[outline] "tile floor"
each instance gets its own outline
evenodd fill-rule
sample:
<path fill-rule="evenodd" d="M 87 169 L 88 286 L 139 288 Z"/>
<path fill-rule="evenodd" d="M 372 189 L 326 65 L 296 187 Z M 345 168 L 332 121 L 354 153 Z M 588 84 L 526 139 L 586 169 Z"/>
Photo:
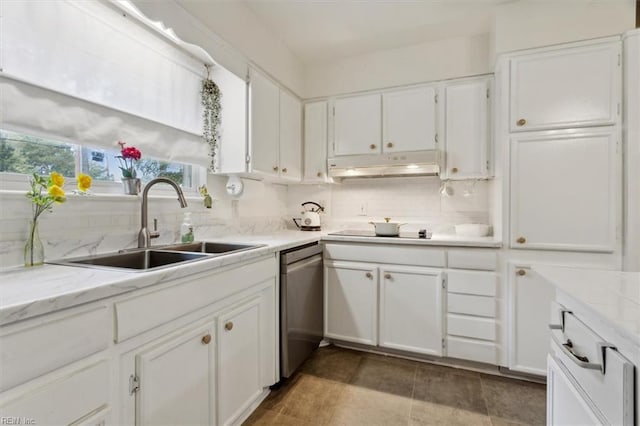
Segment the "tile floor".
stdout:
<path fill-rule="evenodd" d="M 249 425 L 386 425 L 474 425 L 500 426 L 515 425 L 543 425 L 545 421 L 545 385 L 537 384 L 458 369 L 371 354 L 331 346 L 319 349 L 300 369 L 296 374 L 269 395 L 244 424 Z"/>

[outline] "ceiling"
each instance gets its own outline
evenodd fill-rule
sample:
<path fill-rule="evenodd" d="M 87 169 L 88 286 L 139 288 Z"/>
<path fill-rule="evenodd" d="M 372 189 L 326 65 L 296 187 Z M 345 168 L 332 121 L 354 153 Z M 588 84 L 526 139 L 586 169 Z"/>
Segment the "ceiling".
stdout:
<path fill-rule="evenodd" d="M 281 40 L 302 63 L 307 65 L 329 62 L 378 50 L 395 48 L 408 45 L 448 38 L 489 33 L 496 6 L 511 0 L 231 0 L 244 4 L 275 37 Z M 228 0 L 201 1 L 188 0 L 179 2 L 190 12 L 202 17 L 208 7 L 215 7 L 215 2 Z"/>

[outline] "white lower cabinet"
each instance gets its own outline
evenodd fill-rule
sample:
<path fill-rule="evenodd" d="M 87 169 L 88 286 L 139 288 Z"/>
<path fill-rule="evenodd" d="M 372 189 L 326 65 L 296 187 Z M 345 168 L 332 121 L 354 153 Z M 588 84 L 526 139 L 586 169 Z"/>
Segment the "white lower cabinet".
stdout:
<path fill-rule="evenodd" d="M 564 371 L 562 365 L 555 360 L 553 356 L 548 355 L 547 378 L 547 425 L 578 425 L 582 426 L 602 424 L 601 420 L 595 415 L 580 392 L 568 373 Z"/>
<path fill-rule="evenodd" d="M 104 414 L 108 413 L 111 401 L 110 394 L 110 382 L 111 364 L 107 358 L 83 360 L 55 372 L 36 379 L 32 382 L 0 394 L 0 420 L 5 424 L 63 425 L 70 424 L 92 424 L 83 421 L 99 412 Z M 8 423 L 13 420 L 17 422 Z"/>
<path fill-rule="evenodd" d="M 387 266 L 380 266 L 380 334 L 379 345 L 383 347 L 438 356 L 442 356 L 442 289 L 443 275 L 442 270 L 425 268 L 399 267 Z"/>
<path fill-rule="evenodd" d="M 325 329 L 325 336 L 351 342 L 373 345 L 377 345 L 377 334 L 378 280 L 377 269 L 374 265 L 354 262 L 335 262 L 325 261 L 324 265 Z"/>
<path fill-rule="evenodd" d="M 447 273 L 447 315 L 446 320 L 447 340 L 447 353 L 449 357 L 499 365 L 499 349 L 500 335 L 498 277 L 495 272 L 483 270 L 465 270 L 449 269 Z M 495 267 L 495 253 L 493 253 L 493 261 L 485 262 L 475 266 L 488 269 Z M 478 258 L 492 254 L 480 252 L 475 255 L 471 251 L 468 256 Z M 475 264 L 466 264 L 467 268 Z M 450 267 L 453 262 L 449 261 Z"/>
<path fill-rule="evenodd" d="M 219 338 L 218 347 L 218 364 L 220 368 L 217 375 L 218 391 L 218 425 L 225 425 L 230 424 L 242 414 L 263 390 L 260 378 L 261 351 L 260 344 L 260 298 L 254 298 L 217 317 L 217 329 Z"/>
<path fill-rule="evenodd" d="M 546 358 L 549 351 L 550 336 L 548 326 L 551 315 L 551 303 L 553 299 L 553 288 L 532 269 L 529 264 L 514 263 L 509 265 L 508 272 L 509 276 L 510 310 L 509 314 L 511 327 L 510 334 L 510 357 L 509 368 L 521 372 L 538 375 L 545 375 L 547 370 L 546 365 Z"/>
<path fill-rule="evenodd" d="M 141 349 L 135 354 L 136 376 L 131 378 L 132 383 L 131 391 L 135 391 L 136 384 L 132 381 L 137 380 L 138 390 L 136 394 L 136 425 L 201 425 L 214 423 L 214 408 L 215 346 L 213 319 L 211 321 L 182 329 L 164 339 L 160 339 Z"/>
<path fill-rule="evenodd" d="M 324 276 L 325 298 L 325 336 L 332 339 L 422 354 L 442 356 L 443 323 L 442 302 L 443 271 L 445 252 L 440 249 L 406 246 L 327 244 L 325 248 Z M 384 259 L 390 263 L 373 262 Z M 372 259 L 368 263 L 362 259 Z"/>

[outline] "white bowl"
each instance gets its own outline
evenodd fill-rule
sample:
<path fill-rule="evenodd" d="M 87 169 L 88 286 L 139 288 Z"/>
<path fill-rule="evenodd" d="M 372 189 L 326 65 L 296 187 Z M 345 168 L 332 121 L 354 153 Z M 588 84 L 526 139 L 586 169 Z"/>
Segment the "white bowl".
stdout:
<path fill-rule="evenodd" d="M 461 224 L 459 225 L 455 225 L 455 231 L 457 235 L 469 237 L 483 237 L 489 235 L 490 226 L 485 224 Z"/>

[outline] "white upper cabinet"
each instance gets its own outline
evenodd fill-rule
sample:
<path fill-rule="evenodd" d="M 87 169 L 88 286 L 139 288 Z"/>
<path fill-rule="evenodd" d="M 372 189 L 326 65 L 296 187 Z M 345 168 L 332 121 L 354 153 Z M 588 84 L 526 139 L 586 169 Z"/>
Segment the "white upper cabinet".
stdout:
<path fill-rule="evenodd" d="M 280 90 L 280 122 L 279 165 L 280 177 L 287 180 L 300 181 L 302 176 L 302 111 L 300 101 L 288 93 Z"/>
<path fill-rule="evenodd" d="M 489 176 L 488 150 L 489 132 L 489 94 L 490 78 L 485 78 L 447 83 L 444 88 L 444 101 L 445 105 L 444 126 L 445 166 L 441 176 L 446 179 L 485 178 Z"/>
<path fill-rule="evenodd" d="M 300 182 L 302 175 L 302 111 L 301 102 L 292 95 L 278 87 L 274 82 L 256 70 L 250 69 L 250 95 L 249 110 L 250 130 L 249 149 L 245 156 L 244 161 L 248 161 L 248 166 L 243 170 L 230 170 L 225 164 L 238 162 L 238 158 L 229 159 L 222 155 L 220 160 L 222 169 L 228 173 L 248 173 L 277 180 Z M 242 155 L 239 150 L 234 156 Z"/>
<path fill-rule="evenodd" d="M 365 154 L 379 154 L 381 150 L 381 95 L 376 93 L 371 95 L 357 96 L 335 99 L 333 106 L 334 115 L 333 152 L 334 156 Z"/>
<path fill-rule="evenodd" d="M 511 218 L 510 247 L 517 248 L 580 251 L 611 252 L 615 247 L 615 227 L 620 184 L 619 155 L 617 151 L 618 130 L 614 127 L 518 134 L 511 137 Z"/>
<path fill-rule="evenodd" d="M 304 183 L 321 183 L 326 181 L 327 175 L 327 113 L 328 107 L 326 101 L 322 101 L 305 104 L 304 111 Z"/>
<path fill-rule="evenodd" d="M 620 41 L 611 41 L 570 48 L 565 48 L 511 58 L 510 64 L 510 127 L 511 131 L 521 131 L 589 126 L 611 125 L 617 123 L 619 115 L 620 81 Z"/>
<path fill-rule="evenodd" d="M 383 128 L 382 151 L 386 153 L 409 151 L 431 150 L 436 148 L 436 92 L 434 87 L 421 87 L 385 93 L 382 98 L 383 112 Z"/>
<path fill-rule="evenodd" d="M 252 69 L 250 75 L 250 124 L 251 172 L 257 172 L 267 175 L 278 176 L 279 166 L 279 140 L 280 136 L 279 121 L 279 100 L 280 96 L 278 86 L 258 72 Z"/>

